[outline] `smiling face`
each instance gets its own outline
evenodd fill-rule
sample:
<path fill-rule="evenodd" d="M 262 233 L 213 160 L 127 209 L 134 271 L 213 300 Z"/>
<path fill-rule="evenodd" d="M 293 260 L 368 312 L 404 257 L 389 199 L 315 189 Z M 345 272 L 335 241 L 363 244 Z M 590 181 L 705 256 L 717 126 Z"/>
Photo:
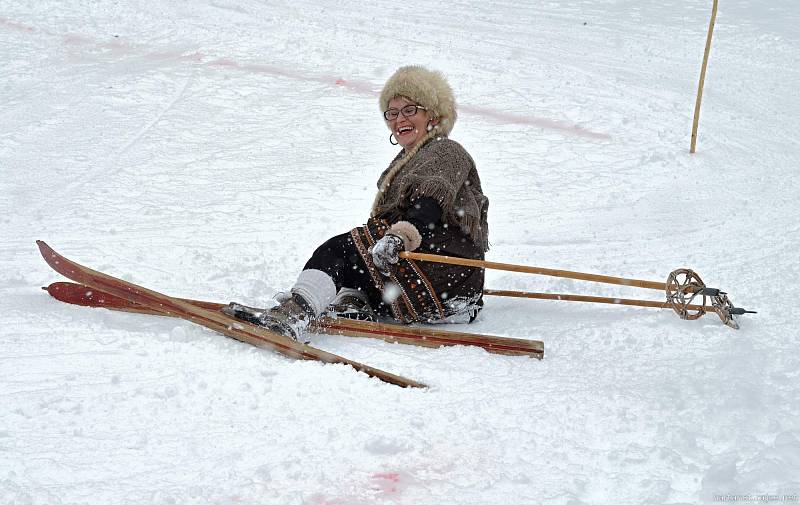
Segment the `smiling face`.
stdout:
<path fill-rule="evenodd" d="M 400 145 L 407 151 L 413 147 L 427 135 L 427 126 L 430 119 L 429 115 L 427 111 L 419 108 L 415 114 L 409 117 L 404 116 L 401 112 L 396 118 L 386 121 L 389 127 Z M 404 107 L 408 105 L 416 105 L 415 102 L 411 101 L 404 97 L 395 97 L 388 102 L 387 110 L 395 110 L 399 111 Z"/>

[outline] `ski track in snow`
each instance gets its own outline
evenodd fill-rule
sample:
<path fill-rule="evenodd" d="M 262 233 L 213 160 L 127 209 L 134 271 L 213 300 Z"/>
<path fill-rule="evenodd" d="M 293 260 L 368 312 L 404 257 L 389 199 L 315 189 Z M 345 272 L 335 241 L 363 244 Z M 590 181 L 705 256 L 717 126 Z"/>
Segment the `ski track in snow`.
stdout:
<path fill-rule="evenodd" d="M 688 156 L 692 112 L 711 2 L 558 1 L 539 4 L 460 1 L 442 4 L 305 0 L 267 5 L 254 0 L 174 2 L 7 2 L 0 9 L 0 288 L 0 504 L 134 504 L 278 503 L 282 504 L 705 503 L 729 494 L 797 495 L 800 490 L 800 418 L 797 353 L 800 282 L 797 168 L 800 66 L 799 7 L 788 0 L 757 6 L 738 0 L 721 2 L 706 82 L 696 155 Z M 374 103 L 381 85 L 396 67 L 417 62 L 445 72 L 463 108 L 453 135 L 475 157 L 490 204 L 491 260 L 663 281 L 672 269 L 691 266 L 708 284 L 728 291 L 734 303 L 759 311 L 733 332 L 712 315 L 681 322 L 672 311 L 487 297 L 486 310 L 469 331 L 545 340 L 545 360 L 497 356 L 467 348 L 432 350 L 343 337 L 314 336 L 317 347 L 430 384 L 429 390 L 401 390 L 340 366 L 292 361 L 177 320 L 67 306 L 50 299 L 39 287 L 59 279 L 37 255 L 36 238 L 85 265 L 176 296 L 261 304 L 289 285 L 318 243 L 363 221 L 374 195 L 376 177 L 395 153 Z M 487 288 L 659 299 L 660 293 L 490 270 Z"/>

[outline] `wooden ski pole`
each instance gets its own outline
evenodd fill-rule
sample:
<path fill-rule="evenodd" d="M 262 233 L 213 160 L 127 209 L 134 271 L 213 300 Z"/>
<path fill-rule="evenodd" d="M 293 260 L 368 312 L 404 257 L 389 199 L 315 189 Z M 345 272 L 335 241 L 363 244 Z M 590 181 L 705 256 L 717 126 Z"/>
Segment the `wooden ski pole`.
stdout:
<path fill-rule="evenodd" d="M 736 329 L 740 328 L 734 316 L 752 312 L 733 306 L 726 294 L 717 289 L 706 287 L 697 274 L 690 269 L 679 269 L 671 272 L 665 283 L 600 275 L 530 266 L 491 262 L 456 257 L 410 252 L 401 252 L 400 257 L 407 259 L 466 266 L 476 268 L 493 269 L 575 279 L 594 282 L 654 289 L 666 292 L 667 302 L 595 297 L 579 295 L 566 295 L 527 293 L 505 291 L 498 295 L 498 291 L 483 293 L 504 296 L 512 296 L 532 298 L 559 299 L 570 301 L 585 301 L 664 308 L 672 308 L 683 319 L 696 319 L 708 312 L 717 312 L 724 324 Z M 689 303 L 698 295 L 702 295 L 703 305 L 693 305 Z M 709 307 L 705 305 L 706 297 L 711 297 L 713 305 Z"/>
<path fill-rule="evenodd" d="M 691 138 L 690 153 L 695 153 L 700 109 L 703 91 L 704 82 L 710 50 L 713 31 L 717 10 L 718 0 L 713 0 L 712 13 L 709 25 L 703 60 L 697 94 L 693 122 Z"/>
<path fill-rule="evenodd" d="M 533 266 L 527 266 L 493 262 L 422 253 L 402 252 L 400 256 L 407 259 L 474 267 L 526 273 L 588 281 L 602 283 L 636 287 L 666 291 L 666 283 L 593 274 L 563 270 L 551 269 Z"/>
<path fill-rule="evenodd" d="M 506 297 L 525 298 L 549 300 L 581 302 L 597 303 L 632 306 L 666 309 L 674 309 L 668 302 L 662 302 L 632 299 L 628 299 L 580 295 L 529 292 L 519 291 L 484 289 L 483 295 Z M 696 311 L 703 310 L 707 312 L 714 312 L 714 306 L 694 305 L 687 305 L 686 309 Z"/>

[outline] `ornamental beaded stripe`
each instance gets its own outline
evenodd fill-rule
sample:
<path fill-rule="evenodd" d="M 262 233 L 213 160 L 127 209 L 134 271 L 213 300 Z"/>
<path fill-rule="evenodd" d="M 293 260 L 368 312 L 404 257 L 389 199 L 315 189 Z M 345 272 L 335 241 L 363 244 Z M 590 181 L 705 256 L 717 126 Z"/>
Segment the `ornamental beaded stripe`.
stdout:
<path fill-rule="evenodd" d="M 446 317 L 445 311 L 437 294 L 430 281 L 415 262 L 404 259 L 399 262 L 395 273 L 390 277 L 400 289 L 400 296 L 389 304 L 390 309 L 396 319 L 407 323 L 424 321 Z M 367 267 L 374 284 L 381 292 L 385 291 L 385 277 L 375 268 L 368 250 L 378 240 L 384 236 L 389 227 L 385 221 L 371 218 L 365 226 L 356 228 L 351 231 L 351 236 L 358 252 Z"/>

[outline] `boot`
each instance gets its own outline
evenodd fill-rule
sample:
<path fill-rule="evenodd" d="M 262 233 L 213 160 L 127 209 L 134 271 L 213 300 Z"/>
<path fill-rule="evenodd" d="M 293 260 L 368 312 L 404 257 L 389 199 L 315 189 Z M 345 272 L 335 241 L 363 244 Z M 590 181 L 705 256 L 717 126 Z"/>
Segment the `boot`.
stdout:
<path fill-rule="evenodd" d="M 301 342 L 304 334 L 309 325 L 316 320 L 316 315 L 307 302 L 300 295 L 294 294 L 269 309 L 260 309 L 246 306 L 233 302 L 221 309 L 223 313 L 268 329 Z"/>
<path fill-rule="evenodd" d="M 335 318 L 341 317 L 344 318 L 365 321 L 377 321 L 377 315 L 370 305 L 368 300 L 363 292 L 355 289 L 347 288 L 342 288 L 333 301 L 326 309 L 324 315 L 328 317 Z"/>
<path fill-rule="evenodd" d="M 233 302 L 221 309 L 223 313 L 255 324 L 302 342 L 305 331 L 331 301 L 335 298 L 336 288 L 332 278 L 327 274 L 319 270 L 309 269 L 301 272 L 289 295 L 281 298 L 278 305 L 269 309 L 258 309 L 246 306 Z"/>

